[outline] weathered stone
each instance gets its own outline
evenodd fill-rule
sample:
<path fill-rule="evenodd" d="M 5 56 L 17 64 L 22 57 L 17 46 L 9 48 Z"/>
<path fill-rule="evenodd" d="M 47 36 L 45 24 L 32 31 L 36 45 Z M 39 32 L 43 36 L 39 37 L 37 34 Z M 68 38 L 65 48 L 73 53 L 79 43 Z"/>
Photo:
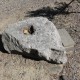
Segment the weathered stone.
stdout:
<path fill-rule="evenodd" d="M 67 52 L 68 53 L 69 53 L 73 52 L 75 43 L 71 37 L 65 29 L 60 29 L 58 30 L 61 38 L 61 40 L 63 44 L 63 45 L 65 48 Z"/>
<path fill-rule="evenodd" d="M 67 61 L 66 53 L 64 47 L 62 46 L 61 39 L 57 30 L 55 26 L 52 22 L 45 18 L 41 17 L 36 17 L 34 18 L 30 18 L 26 20 L 22 21 L 19 22 L 11 25 L 7 27 L 3 33 L 2 34 L 2 41 L 4 45 L 5 50 L 6 50 L 10 53 L 17 51 L 21 53 L 22 54 L 26 54 L 27 57 L 31 57 L 40 59 L 44 59 L 52 62 L 61 63 L 66 63 Z"/>

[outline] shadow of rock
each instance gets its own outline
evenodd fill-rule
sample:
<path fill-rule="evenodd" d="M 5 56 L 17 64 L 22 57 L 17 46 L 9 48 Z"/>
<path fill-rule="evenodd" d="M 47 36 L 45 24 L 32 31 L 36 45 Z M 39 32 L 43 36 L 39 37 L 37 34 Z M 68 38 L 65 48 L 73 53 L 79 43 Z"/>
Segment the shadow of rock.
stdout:
<path fill-rule="evenodd" d="M 63 5 L 55 7 L 54 8 L 54 9 L 48 6 L 49 7 L 43 7 L 34 11 L 28 11 L 28 12 L 25 17 L 40 17 L 40 16 L 48 18 L 50 20 L 52 20 L 53 19 L 55 15 L 61 15 L 59 14 L 66 15 L 72 13 L 80 13 L 80 12 L 69 12 L 68 7 L 69 9 L 69 5 L 75 0 L 72 0 L 68 3 L 59 3 Z"/>
<path fill-rule="evenodd" d="M 62 75 L 59 77 L 59 80 L 65 80 Z"/>
<path fill-rule="evenodd" d="M 30 53 L 25 52 L 21 53 L 23 52 L 14 51 L 16 50 L 11 51 L 11 54 L 14 54 L 23 55 L 21 56 L 27 59 L 30 59 L 36 61 L 42 61 L 43 60 L 49 62 L 47 63 L 55 64 L 59 64 L 55 62 L 57 61 L 51 61 L 53 60 L 49 61 L 45 59 L 47 58 L 41 56 L 41 58 L 38 54 L 38 51 L 34 49 L 31 49 Z"/>
<path fill-rule="evenodd" d="M 61 10 L 62 8 L 61 9 L 57 8 L 54 9 L 48 6 L 49 7 L 43 7 L 39 9 L 34 11 L 30 11 L 27 13 L 28 15 L 24 17 L 40 17 L 40 16 L 48 18 L 50 21 L 54 18 L 55 15 L 63 14 L 67 14 L 69 13 Z"/>
<path fill-rule="evenodd" d="M 1 52 L 5 53 L 8 52 L 4 49 L 2 41 L 2 35 L 0 33 L 0 50 Z"/>
<path fill-rule="evenodd" d="M 30 59 L 38 61 L 43 60 L 43 59 L 38 56 L 38 51 L 33 49 L 32 48 L 30 53 L 29 53 L 22 51 L 24 52 L 19 52 L 14 50 L 10 52 L 12 53 L 10 54 L 14 54 L 23 55 L 21 56 L 27 59 Z"/>

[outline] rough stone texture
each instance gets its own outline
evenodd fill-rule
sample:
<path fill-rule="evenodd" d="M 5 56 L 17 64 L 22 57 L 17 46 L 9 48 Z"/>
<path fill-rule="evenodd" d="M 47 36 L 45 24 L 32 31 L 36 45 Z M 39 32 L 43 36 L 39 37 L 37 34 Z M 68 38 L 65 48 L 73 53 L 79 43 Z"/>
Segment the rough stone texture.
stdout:
<path fill-rule="evenodd" d="M 5 50 L 6 50 L 10 53 L 17 51 L 24 54 L 25 52 L 26 56 L 27 56 L 35 58 L 39 58 L 40 57 L 41 59 L 45 59 L 52 62 L 61 63 L 66 63 L 67 61 L 66 53 L 64 47 L 62 46 L 61 39 L 57 30 L 53 23 L 51 22 L 46 18 L 41 17 L 37 17 L 35 18 L 30 18 L 26 20 L 22 21 L 19 22 L 9 26 L 6 29 L 3 33 L 2 35 L 2 39 L 4 46 Z M 23 29 L 26 29 L 30 31 L 31 33 L 29 34 L 25 34 L 23 33 Z"/>

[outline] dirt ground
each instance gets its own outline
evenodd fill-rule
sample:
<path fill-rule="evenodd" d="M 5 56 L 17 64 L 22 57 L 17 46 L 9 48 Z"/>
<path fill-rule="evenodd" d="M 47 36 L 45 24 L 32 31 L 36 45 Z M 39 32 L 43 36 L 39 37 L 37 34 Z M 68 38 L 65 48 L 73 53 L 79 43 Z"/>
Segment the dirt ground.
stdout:
<path fill-rule="evenodd" d="M 0 46 L 0 80 L 58 80 L 58 78 L 53 79 L 53 73 L 51 73 L 51 70 L 47 69 L 48 67 L 47 67 L 45 72 L 45 69 L 44 71 L 45 67 L 44 65 L 49 65 L 49 68 L 50 67 L 54 66 L 51 64 L 50 66 L 50 64 L 43 61 L 39 62 L 37 61 L 36 60 L 34 65 L 34 62 L 32 60 L 28 59 L 27 60 L 20 56 L 21 55 L 7 54 L 1 47 L 3 46 Z M 55 15 L 53 19 L 52 20 L 52 21 L 56 26 L 58 29 L 61 28 L 65 28 L 71 36 L 75 42 L 76 43 L 75 46 L 74 51 L 72 55 L 68 55 L 68 61 L 64 67 L 63 69 L 63 73 L 61 73 L 66 75 L 63 75 L 64 80 L 80 80 L 80 12 L 79 14 L 80 10 L 80 2 L 79 4 L 76 0 L 70 5 L 69 10 L 69 11 L 74 12 L 76 13 L 73 13 L 66 15 L 65 14 Z M 71 1 L 69 0 L 0 0 L 0 31 L 3 31 L 8 24 L 10 24 L 29 18 L 24 16 L 26 16 L 28 11 L 32 11 L 36 10 L 40 8 L 49 6 L 53 8 L 56 6 L 58 6 L 60 2 L 64 2 L 68 3 Z M 33 66 L 36 68 L 38 68 L 37 72 L 33 67 L 30 67 L 30 65 L 31 66 Z M 39 67 L 35 67 L 36 66 L 42 64 L 42 65 L 39 70 L 39 68 Z M 37 78 L 32 79 L 31 77 L 37 75 L 35 76 L 38 78 L 36 79 Z M 25 70 L 28 71 L 30 70 L 30 72 L 27 72 L 26 74 Z M 29 77 L 25 75 L 30 75 L 32 76 L 30 77 Z M 41 70 L 41 71 L 39 74 L 38 71 Z M 33 74 L 35 71 L 36 71 L 36 74 Z M 28 67 L 29 65 L 30 68 L 25 68 Z M 33 70 L 33 72 L 32 74 L 31 70 Z M 44 69 L 42 68 L 44 67 Z M 60 67 L 59 69 L 61 69 Z M 11 69 L 13 70 L 10 70 Z M 28 73 L 30 74 L 27 74 Z"/>

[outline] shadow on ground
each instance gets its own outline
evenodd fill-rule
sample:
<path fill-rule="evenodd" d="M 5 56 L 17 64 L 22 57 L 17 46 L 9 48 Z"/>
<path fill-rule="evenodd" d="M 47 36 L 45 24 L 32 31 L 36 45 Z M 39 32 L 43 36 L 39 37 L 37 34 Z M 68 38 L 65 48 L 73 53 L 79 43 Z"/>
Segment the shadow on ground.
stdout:
<path fill-rule="evenodd" d="M 68 10 L 70 4 L 73 2 L 74 2 L 74 0 L 70 0 L 72 1 L 68 3 L 61 3 L 60 2 L 61 6 L 58 6 L 54 8 L 54 9 L 48 6 L 49 7 L 43 7 L 37 10 L 33 11 L 28 11 L 27 15 L 24 17 L 40 17 L 38 16 L 46 17 L 50 20 L 52 20 L 53 19 L 55 15 L 61 15 L 59 14 L 66 15 L 72 13 L 80 13 L 80 12 L 69 12 L 69 8 Z"/>
<path fill-rule="evenodd" d="M 47 63 L 55 64 L 59 64 L 55 61 L 51 61 L 53 60 L 49 61 L 45 59 L 47 58 L 41 56 L 41 58 L 38 54 L 38 51 L 34 49 L 31 49 L 30 53 L 24 52 L 23 50 L 23 53 L 13 50 L 11 53 L 14 54 L 23 55 L 21 56 L 27 59 L 30 59 L 36 61 L 42 61 L 43 60 L 49 62 Z M 61 62 L 61 64 L 62 64 L 62 63 Z"/>
<path fill-rule="evenodd" d="M 61 76 L 63 75 L 59 76 L 59 80 L 65 80 L 63 76 Z"/>
<path fill-rule="evenodd" d="M 4 49 L 2 41 L 2 35 L 0 33 L 0 50 L 1 52 L 5 53 L 8 52 Z"/>

